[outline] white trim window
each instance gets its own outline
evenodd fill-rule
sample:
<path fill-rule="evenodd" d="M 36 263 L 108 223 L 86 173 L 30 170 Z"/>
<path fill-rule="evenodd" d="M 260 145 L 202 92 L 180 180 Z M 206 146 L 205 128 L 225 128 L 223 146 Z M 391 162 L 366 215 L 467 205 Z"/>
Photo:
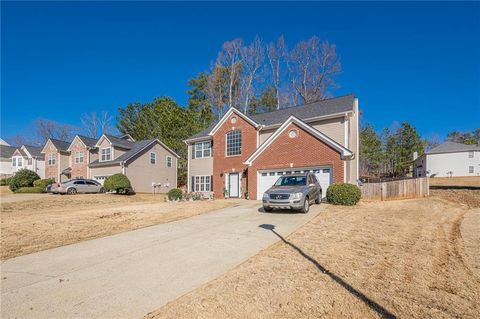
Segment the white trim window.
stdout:
<path fill-rule="evenodd" d="M 12 166 L 15 167 L 17 166 L 17 161 L 16 157 L 12 157 Z"/>
<path fill-rule="evenodd" d="M 166 156 L 166 166 L 167 168 L 171 168 L 172 166 L 172 157 L 170 156 Z"/>
<path fill-rule="evenodd" d="M 75 163 L 78 164 L 83 163 L 84 161 L 84 152 L 82 151 L 77 151 L 75 154 Z"/>
<path fill-rule="evenodd" d="M 17 165 L 18 167 L 22 167 L 23 165 L 23 159 L 22 157 L 18 157 L 17 160 Z"/>
<path fill-rule="evenodd" d="M 195 186 L 194 188 L 196 192 L 210 192 L 211 190 L 211 176 L 209 175 L 205 175 L 207 176 L 195 176 L 194 181 L 195 179 Z"/>
<path fill-rule="evenodd" d="M 228 132 L 226 136 L 226 156 L 232 156 L 241 155 L 242 137 L 242 132 L 239 130 L 234 130 L 229 132 Z"/>
<path fill-rule="evenodd" d="M 474 158 L 474 151 L 469 151 L 468 154 L 468 158 Z"/>
<path fill-rule="evenodd" d="M 211 157 L 211 142 L 209 141 L 205 141 L 207 142 L 201 142 L 195 143 L 195 158 L 202 158 Z"/>
<path fill-rule="evenodd" d="M 101 151 L 101 155 L 100 160 L 101 162 L 106 161 L 110 161 L 112 157 L 111 155 L 112 153 L 112 148 L 110 147 L 106 147 L 108 148 L 102 148 Z"/>
<path fill-rule="evenodd" d="M 150 152 L 150 160 L 149 158 L 150 164 L 156 165 L 157 160 L 156 153 L 154 152 Z"/>
<path fill-rule="evenodd" d="M 469 174 L 473 174 L 474 172 L 474 166 L 469 166 Z"/>
<path fill-rule="evenodd" d="M 49 154 L 48 157 L 48 165 L 50 165 L 51 166 L 56 164 L 56 154 Z"/>

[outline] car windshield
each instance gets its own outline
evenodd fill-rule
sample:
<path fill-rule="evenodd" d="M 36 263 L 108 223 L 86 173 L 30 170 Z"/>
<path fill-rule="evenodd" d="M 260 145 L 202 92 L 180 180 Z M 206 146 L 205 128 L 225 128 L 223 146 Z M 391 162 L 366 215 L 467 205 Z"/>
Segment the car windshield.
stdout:
<path fill-rule="evenodd" d="M 285 176 L 280 178 L 279 178 L 275 184 L 275 186 L 302 186 L 306 185 L 306 182 L 307 180 L 306 176 Z"/>

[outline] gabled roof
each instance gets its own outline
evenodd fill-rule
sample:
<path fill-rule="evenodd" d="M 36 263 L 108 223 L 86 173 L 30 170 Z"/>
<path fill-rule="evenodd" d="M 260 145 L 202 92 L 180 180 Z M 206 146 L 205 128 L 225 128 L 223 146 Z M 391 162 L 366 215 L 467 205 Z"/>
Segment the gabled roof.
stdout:
<path fill-rule="evenodd" d="M 71 142 L 64 141 L 52 138 L 49 138 L 43 147 L 41 151 L 41 153 L 45 153 L 45 147 L 48 143 L 48 141 L 50 141 L 58 151 L 67 152 L 70 144 Z"/>
<path fill-rule="evenodd" d="M 157 142 L 174 156 L 177 158 L 181 157 L 163 143 L 157 139 L 150 139 L 148 140 L 144 140 L 136 142 L 133 142 L 131 149 L 124 153 L 114 160 L 101 162 L 98 159 L 89 164 L 90 167 L 98 167 L 105 166 L 118 165 L 121 163 L 129 161 L 131 159 L 153 144 L 153 143 Z"/>
<path fill-rule="evenodd" d="M 113 146 L 129 150 L 130 149 L 131 149 L 136 142 L 128 141 L 130 140 L 123 139 L 119 137 L 107 134 L 103 134 L 98 140 L 95 146 L 97 146 L 98 147 L 100 142 L 104 136 Z"/>
<path fill-rule="evenodd" d="M 92 138 L 80 135 L 76 135 L 75 137 L 70 144 L 68 148 L 68 151 L 71 151 L 71 149 L 77 139 L 81 141 L 87 148 L 94 148 L 96 147 L 97 139 Z"/>
<path fill-rule="evenodd" d="M 122 139 L 130 140 L 134 142 L 135 142 L 135 138 L 134 140 L 133 137 L 129 134 L 124 134 L 120 136 L 118 136 Z"/>
<path fill-rule="evenodd" d="M 3 158 L 11 158 L 16 149 L 16 147 L 9 146 L 0 144 L 0 157 Z"/>
<path fill-rule="evenodd" d="M 321 140 L 328 145 L 336 150 L 341 154 L 342 158 L 352 156 L 353 152 L 343 146 L 332 139 L 301 120 L 292 115 L 250 156 L 244 163 L 245 164 L 251 166 L 254 160 L 276 140 L 288 127 L 292 123 L 298 126 L 315 137 Z"/>
<path fill-rule="evenodd" d="M 288 119 L 292 115 L 303 121 L 323 117 L 333 116 L 337 114 L 344 114 L 353 111 L 355 106 L 355 97 L 352 93 L 347 95 L 341 96 L 320 101 L 303 105 L 285 108 L 269 112 L 253 115 L 248 117 L 249 119 L 258 126 L 271 126 L 280 125 Z M 209 137 L 209 134 L 213 134 L 214 130 L 226 117 L 225 115 L 221 120 L 217 122 L 213 125 L 187 139 L 186 142 L 198 139 L 205 139 Z M 246 115 L 238 111 L 241 114 L 246 117 Z"/>
<path fill-rule="evenodd" d="M 209 133 L 209 135 L 213 135 L 219 128 L 230 116 L 233 112 L 256 128 L 260 125 L 254 121 L 249 117 L 241 112 L 237 109 L 233 107 L 231 107 L 226 113 L 218 122 Z"/>
<path fill-rule="evenodd" d="M 43 154 L 41 153 L 42 149 L 41 147 L 32 146 L 28 145 L 24 145 L 21 147 L 26 149 L 26 150 L 30 155 L 31 156 L 35 158 L 36 157 L 43 157 Z"/>
<path fill-rule="evenodd" d="M 480 151 L 480 146 L 478 145 L 470 145 L 448 141 L 445 142 L 435 147 L 429 151 L 425 152 L 427 154 L 448 153 L 459 152 L 476 151 Z"/>

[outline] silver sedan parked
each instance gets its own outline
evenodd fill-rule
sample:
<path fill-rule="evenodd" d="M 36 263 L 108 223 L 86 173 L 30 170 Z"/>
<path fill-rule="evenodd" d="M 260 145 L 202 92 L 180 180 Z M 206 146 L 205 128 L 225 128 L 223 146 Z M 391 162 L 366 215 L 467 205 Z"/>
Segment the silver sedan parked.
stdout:
<path fill-rule="evenodd" d="M 274 185 L 265 192 L 262 199 L 263 203 L 263 207 L 266 212 L 271 211 L 275 208 L 300 210 L 304 213 L 308 213 L 311 202 L 312 203 L 320 204 L 322 197 L 322 189 L 315 175 L 311 173 L 306 173 L 300 174 L 285 175 L 279 178 Z"/>
<path fill-rule="evenodd" d="M 93 180 L 85 179 L 75 179 L 60 183 L 55 183 L 51 185 L 50 190 L 53 194 L 68 194 L 73 195 L 79 193 L 104 193 L 105 191 L 102 185 L 98 182 Z"/>

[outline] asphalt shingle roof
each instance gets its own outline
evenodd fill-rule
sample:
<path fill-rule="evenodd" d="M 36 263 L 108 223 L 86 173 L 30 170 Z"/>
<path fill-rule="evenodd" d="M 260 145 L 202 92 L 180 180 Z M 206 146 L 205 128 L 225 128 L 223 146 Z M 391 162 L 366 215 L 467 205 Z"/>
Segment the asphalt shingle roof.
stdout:
<path fill-rule="evenodd" d="M 43 157 L 43 154 L 41 153 L 42 147 L 37 147 L 28 145 L 24 145 L 24 146 L 31 155 L 33 157 Z"/>
<path fill-rule="evenodd" d="M 3 145 L 0 145 L 0 157 L 3 158 L 8 158 L 12 157 L 13 154 L 17 148 L 15 147 Z"/>
<path fill-rule="evenodd" d="M 285 121 L 292 115 L 302 120 L 339 113 L 352 111 L 354 106 L 354 101 L 355 97 L 352 93 L 347 95 L 338 97 L 298 106 L 286 108 L 270 112 L 268 112 L 250 116 L 251 119 L 258 124 L 268 126 L 281 124 Z M 215 126 L 218 123 L 214 123 L 213 125 L 202 131 L 190 137 L 189 139 L 193 139 L 197 138 L 206 137 Z"/>
<path fill-rule="evenodd" d="M 457 152 L 478 151 L 480 151 L 480 146 L 478 145 L 470 145 L 448 141 L 447 141 L 435 147 L 429 151 L 426 152 L 426 154 L 446 153 Z"/>
<path fill-rule="evenodd" d="M 96 143 L 97 143 L 98 139 L 96 139 L 80 135 L 78 135 L 79 139 L 88 147 L 92 147 L 91 148 L 95 147 Z"/>
<path fill-rule="evenodd" d="M 59 140 L 52 138 L 50 138 L 50 140 L 52 143 L 57 149 L 58 150 L 63 151 L 67 151 L 71 143 L 71 142 Z"/>
<path fill-rule="evenodd" d="M 92 162 L 89 166 L 92 167 L 109 166 L 118 164 L 124 161 L 126 161 L 138 154 L 141 150 L 154 141 L 156 140 L 154 139 L 150 139 L 148 140 L 144 140 L 136 142 L 130 142 L 130 148 L 128 151 L 121 155 L 117 158 L 113 160 L 104 162 L 100 162 L 98 159 Z M 106 136 L 109 138 L 110 140 L 110 136 Z"/>
<path fill-rule="evenodd" d="M 105 135 L 112 144 L 114 146 L 120 147 L 126 149 L 131 149 L 136 142 L 133 142 L 116 136 L 105 134 Z"/>

